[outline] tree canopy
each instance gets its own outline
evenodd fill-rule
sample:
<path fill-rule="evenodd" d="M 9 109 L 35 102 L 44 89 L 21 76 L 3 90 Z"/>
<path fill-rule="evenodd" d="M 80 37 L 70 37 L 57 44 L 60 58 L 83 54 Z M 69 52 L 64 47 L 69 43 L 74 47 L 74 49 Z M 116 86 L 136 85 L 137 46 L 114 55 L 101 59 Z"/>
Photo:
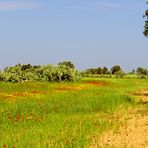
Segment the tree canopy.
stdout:
<path fill-rule="evenodd" d="M 145 12 L 144 17 L 146 17 L 144 28 L 144 32 L 143 32 L 146 37 L 148 37 L 148 8 Z M 148 2 L 145 3 L 148 4 Z"/>

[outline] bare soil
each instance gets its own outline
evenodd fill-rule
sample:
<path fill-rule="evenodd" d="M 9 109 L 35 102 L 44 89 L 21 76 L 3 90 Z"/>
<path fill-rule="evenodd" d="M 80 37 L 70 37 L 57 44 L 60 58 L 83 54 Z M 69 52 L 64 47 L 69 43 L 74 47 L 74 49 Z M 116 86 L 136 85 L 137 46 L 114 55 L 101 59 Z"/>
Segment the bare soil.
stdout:
<path fill-rule="evenodd" d="M 60 91 L 71 91 L 84 90 L 85 88 L 86 87 L 76 86 L 61 86 L 56 88 L 55 89 L 55 90 Z"/>
<path fill-rule="evenodd" d="M 138 113 L 134 114 L 130 114 L 126 117 L 124 119 L 126 123 L 121 125 L 118 131 L 114 133 L 113 131 L 109 131 L 109 132 L 104 134 L 100 139 L 99 141 L 100 145 L 100 147 L 104 148 L 105 147 L 110 147 L 114 146 L 116 148 L 147 148 L 148 146 L 148 116 L 146 115 L 142 115 Z M 96 144 L 95 147 L 97 146 Z"/>
<path fill-rule="evenodd" d="M 97 87 L 102 86 L 108 86 L 112 83 L 105 81 L 86 81 L 85 84 L 91 84 L 89 85 L 99 86 Z"/>
<path fill-rule="evenodd" d="M 106 148 L 110 147 L 121 148 L 148 148 L 148 108 L 147 108 L 144 106 L 142 106 L 139 110 L 139 108 L 134 110 L 128 111 L 128 113 L 122 117 L 119 117 L 118 123 L 120 123 L 120 125 L 118 131 L 114 131 L 113 129 L 103 134 L 100 138 L 96 138 L 99 140 L 94 139 L 90 147 L 93 148 Z M 136 92 L 133 94 L 139 98 L 140 98 L 141 102 L 146 103 L 148 103 L 148 89 L 144 89 Z M 117 122 L 116 120 L 115 122 Z"/>
<path fill-rule="evenodd" d="M 142 89 L 137 91 L 133 94 L 133 95 L 137 97 L 139 101 L 143 102 L 144 103 L 148 103 L 148 89 Z"/>

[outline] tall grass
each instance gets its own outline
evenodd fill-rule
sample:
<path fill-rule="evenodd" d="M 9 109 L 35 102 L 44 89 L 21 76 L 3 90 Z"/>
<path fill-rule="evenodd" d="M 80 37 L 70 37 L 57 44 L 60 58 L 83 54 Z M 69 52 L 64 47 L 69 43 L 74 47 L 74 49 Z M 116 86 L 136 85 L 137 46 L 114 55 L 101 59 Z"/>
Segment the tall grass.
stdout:
<path fill-rule="evenodd" d="M 118 123 L 113 120 L 109 122 L 110 118 L 119 108 L 125 110 L 132 106 L 136 105 L 133 100 L 128 94 L 133 91 L 140 88 L 147 86 L 147 80 L 130 80 L 102 79 L 108 81 L 110 85 L 102 86 L 97 86 L 85 83 L 87 81 L 93 81 L 91 80 L 99 81 L 99 79 L 92 79 L 86 79 L 76 83 L 63 83 L 59 84 L 55 83 L 20 83 L 16 84 L 6 83 L 0 83 L 0 147 L 6 146 L 9 147 L 15 146 L 20 148 L 25 147 L 87 147 L 91 143 L 92 135 L 100 135 L 104 132 L 110 129 L 114 129 L 118 128 Z M 83 89 L 65 89 L 67 88 L 76 88 L 82 87 Z M 63 87 L 64 89 L 60 89 Z"/>

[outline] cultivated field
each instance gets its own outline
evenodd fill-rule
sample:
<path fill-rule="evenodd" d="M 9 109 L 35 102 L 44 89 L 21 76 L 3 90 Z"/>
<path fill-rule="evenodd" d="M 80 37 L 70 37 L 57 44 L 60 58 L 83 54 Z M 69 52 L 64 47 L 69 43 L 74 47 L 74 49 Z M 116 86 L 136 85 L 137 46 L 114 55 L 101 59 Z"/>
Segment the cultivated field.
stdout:
<path fill-rule="evenodd" d="M 102 78 L 83 78 L 80 82 L 44 83 L 34 82 L 26 83 L 0 83 L 0 147 L 11 148 L 40 148 L 44 147 L 69 148 L 84 148 L 113 147 L 118 148 L 127 147 L 142 148 L 148 146 L 148 123 L 147 116 L 148 111 L 147 107 L 148 97 L 148 79 L 143 79 L 132 78 L 128 79 Z"/>

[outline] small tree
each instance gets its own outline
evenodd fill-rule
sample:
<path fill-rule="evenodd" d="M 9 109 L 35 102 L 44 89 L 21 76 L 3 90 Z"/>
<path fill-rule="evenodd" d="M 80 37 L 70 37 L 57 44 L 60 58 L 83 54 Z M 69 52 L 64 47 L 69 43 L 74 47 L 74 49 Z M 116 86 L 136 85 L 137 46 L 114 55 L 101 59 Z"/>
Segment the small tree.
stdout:
<path fill-rule="evenodd" d="M 138 67 L 136 71 L 137 74 L 142 74 L 144 70 L 144 68 L 140 67 Z"/>
<path fill-rule="evenodd" d="M 111 68 L 111 73 L 114 74 L 119 71 L 122 70 L 120 66 L 121 65 L 116 65 Z"/>
<path fill-rule="evenodd" d="M 69 68 L 74 69 L 75 69 L 75 68 L 74 64 L 70 61 L 66 61 L 58 63 L 58 65 L 64 65 Z"/>
<path fill-rule="evenodd" d="M 144 68 L 140 67 L 138 67 L 136 71 L 137 75 L 139 75 L 139 77 L 143 79 L 144 78 L 148 77 L 148 70 Z"/>
<path fill-rule="evenodd" d="M 102 74 L 108 74 L 108 72 L 109 72 L 107 67 L 104 66 L 102 69 Z"/>
<path fill-rule="evenodd" d="M 102 69 L 103 68 L 99 67 L 96 69 L 96 73 L 100 75 L 102 74 Z"/>

